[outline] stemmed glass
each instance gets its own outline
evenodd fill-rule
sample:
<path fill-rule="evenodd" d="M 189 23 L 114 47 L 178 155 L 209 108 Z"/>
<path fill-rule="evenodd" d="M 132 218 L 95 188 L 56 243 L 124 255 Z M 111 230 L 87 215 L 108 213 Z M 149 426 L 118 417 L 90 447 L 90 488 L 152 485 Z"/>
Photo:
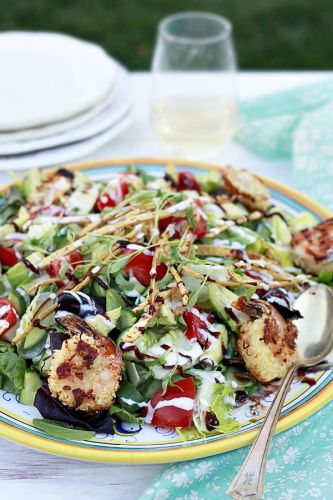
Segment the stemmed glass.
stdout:
<path fill-rule="evenodd" d="M 235 131 L 237 122 L 235 81 L 236 61 L 232 40 L 232 25 L 227 19 L 213 14 L 201 12 L 186 12 L 167 17 L 160 24 L 152 64 L 152 89 L 151 120 L 152 128 L 162 143 L 175 152 L 201 154 L 213 153 L 220 148 L 222 144 L 230 140 Z"/>

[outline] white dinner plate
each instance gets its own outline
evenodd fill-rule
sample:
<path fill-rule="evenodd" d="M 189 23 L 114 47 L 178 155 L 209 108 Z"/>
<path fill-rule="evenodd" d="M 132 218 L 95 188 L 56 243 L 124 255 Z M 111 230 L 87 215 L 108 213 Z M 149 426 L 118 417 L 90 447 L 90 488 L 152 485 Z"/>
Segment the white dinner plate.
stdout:
<path fill-rule="evenodd" d="M 0 90 L 0 131 L 9 131 L 30 128 L 65 120 L 92 108 L 105 99 L 110 92 L 114 84 L 115 72 L 115 64 L 102 48 L 94 44 L 82 41 L 69 36 L 55 33 L 33 32 L 5 32 L 0 34 L 0 55 L 1 67 Z"/>
<path fill-rule="evenodd" d="M 66 123 L 55 126 L 46 127 L 54 132 L 43 137 L 38 137 L 34 139 L 5 142 L 0 142 L 0 156 L 16 156 L 20 154 L 35 152 L 40 151 L 59 146 L 63 146 L 97 136 L 119 122 L 122 117 L 128 112 L 131 105 L 129 76 L 127 70 L 117 63 L 115 88 L 111 99 L 108 100 L 106 105 L 99 109 L 99 113 L 93 116 L 92 111 L 81 117 L 79 117 Z M 67 129 L 62 131 L 62 125 Z"/>

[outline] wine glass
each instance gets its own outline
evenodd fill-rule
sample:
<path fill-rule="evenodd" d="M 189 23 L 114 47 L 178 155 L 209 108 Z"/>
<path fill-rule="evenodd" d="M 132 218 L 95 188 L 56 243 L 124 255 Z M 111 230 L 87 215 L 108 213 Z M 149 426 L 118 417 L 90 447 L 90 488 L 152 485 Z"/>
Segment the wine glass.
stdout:
<path fill-rule="evenodd" d="M 220 149 L 223 144 L 231 139 L 235 131 L 237 122 L 235 78 L 236 68 L 236 59 L 232 39 L 232 25 L 227 19 L 214 14 L 202 12 L 185 12 L 166 17 L 160 24 L 152 64 L 152 88 L 151 121 L 152 127 L 162 144 L 173 151 L 185 154 L 213 154 Z"/>

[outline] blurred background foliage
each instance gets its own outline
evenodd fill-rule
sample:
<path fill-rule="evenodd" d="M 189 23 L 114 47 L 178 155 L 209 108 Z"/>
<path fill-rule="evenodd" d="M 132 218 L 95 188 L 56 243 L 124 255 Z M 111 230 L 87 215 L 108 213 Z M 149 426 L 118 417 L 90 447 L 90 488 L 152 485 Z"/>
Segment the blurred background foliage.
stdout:
<path fill-rule="evenodd" d="M 149 68 L 158 21 L 173 12 L 189 10 L 204 10 L 218 13 L 227 17 L 233 22 L 235 39 L 240 68 L 253 70 L 290 69 L 331 69 L 333 64 L 333 44 L 331 39 L 333 31 L 333 0 L 91 0 L 0 0 L 0 30 L 45 30 L 65 32 L 100 44 L 115 57 L 132 70 L 144 70 Z"/>

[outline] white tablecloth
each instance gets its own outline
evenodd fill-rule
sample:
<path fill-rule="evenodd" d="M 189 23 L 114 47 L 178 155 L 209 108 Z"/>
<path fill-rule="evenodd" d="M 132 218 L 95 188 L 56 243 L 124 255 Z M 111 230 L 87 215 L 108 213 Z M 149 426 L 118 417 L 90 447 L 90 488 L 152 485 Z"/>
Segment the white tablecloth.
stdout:
<path fill-rule="evenodd" d="M 120 499 L 125 500 L 136 499 L 159 471 L 161 465 L 137 466 L 121 466 L 83 462 L 52 456 L 24 448 L 0 438 L 0 498 L 14 500 L 71 500 Z M 122 134 L 105 146 L 82 160 L 128 157 L 161 157 L 169 155 L 158 143 L 150 129 L 149 122 L 150 79 L 148 73 L 133 73 L 131 77 L 134 106 L 134 118 L 132 124 Z M 325 79 L 333 74 L 326 72 L 241 72 L 239 76 L 238 83 L 240 99 L 268 93 L 298 85 Z M 286 183 L 290 178 L 290 165 L 286 162 L 270 162 L 251 153 L 236 144 L 225 145 L 219 154 L 208 160 L 215 163 L 228 164 L 243 167 Z M 9 180 L 8 173 L 0 172 L 0 184 Z"/>

